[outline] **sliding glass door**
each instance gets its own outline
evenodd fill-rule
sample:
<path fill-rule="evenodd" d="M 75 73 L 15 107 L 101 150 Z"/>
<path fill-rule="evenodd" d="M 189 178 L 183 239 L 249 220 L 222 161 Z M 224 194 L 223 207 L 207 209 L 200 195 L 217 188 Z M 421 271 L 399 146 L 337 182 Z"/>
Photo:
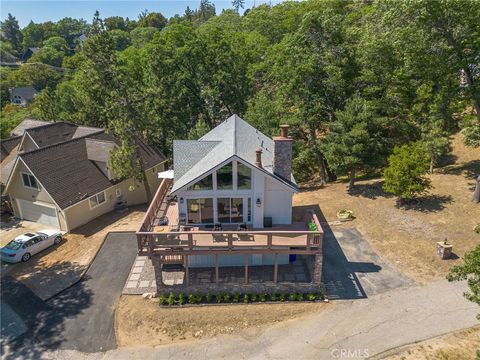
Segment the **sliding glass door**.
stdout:
<path fill-rule="evenodd" d="M 187 211 L 188 223 L 193 224 L 206 224 L 214 222 L 213 198 L 200 198 L 198 199 L 187 199 Z"/>
<path fill-rule="evenodd" d="M 251 222 L 251 209 L 247 207 L 251 207 L 251 202 L 250 198 L 217 198 L 217 205 L 218 221 L 221 223 L 234 223 Z M 245 207 L 248 211 L 244 212 Z"/>

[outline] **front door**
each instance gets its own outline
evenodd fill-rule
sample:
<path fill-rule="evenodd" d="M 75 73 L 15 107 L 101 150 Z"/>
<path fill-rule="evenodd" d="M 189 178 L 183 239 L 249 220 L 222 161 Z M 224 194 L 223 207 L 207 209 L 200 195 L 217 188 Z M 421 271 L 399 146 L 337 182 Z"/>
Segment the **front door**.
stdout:
<path fill-rule="evenodd" d="M 238 198 L 217 198 L 217 207 L 218 221 L 221 223 L 251 223 L 251 198 L 247 197 L 240 197 Z"/>

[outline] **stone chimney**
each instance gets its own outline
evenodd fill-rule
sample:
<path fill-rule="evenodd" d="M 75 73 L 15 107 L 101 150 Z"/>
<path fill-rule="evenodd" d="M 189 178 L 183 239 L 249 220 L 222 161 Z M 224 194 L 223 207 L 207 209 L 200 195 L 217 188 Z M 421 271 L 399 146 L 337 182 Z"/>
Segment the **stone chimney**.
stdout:
<path fill-rule="evenodd" d="M 262 149 L 260 148 L 259 147 L 256 151 L 256 158 L 255 165 L 260 168 L 262 168 Z"/>
<path fill-rule="evenodd" d="M 291 180 L 292 166 L 292 152 L 293 140 L 288 135 L 289 125 L 280 125 L 280 136 L 273 138 L 274 144 L 274 149 L 273 170 L 275 174 L 289 181 Z"/>

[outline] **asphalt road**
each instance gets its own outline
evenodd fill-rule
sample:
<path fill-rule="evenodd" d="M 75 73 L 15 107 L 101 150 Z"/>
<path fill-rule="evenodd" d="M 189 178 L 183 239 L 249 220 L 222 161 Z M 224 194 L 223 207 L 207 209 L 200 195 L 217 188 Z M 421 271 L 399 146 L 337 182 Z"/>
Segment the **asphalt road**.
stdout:
<path fill-rule="evenodd" d="M 47 302 L 43 302 L 24 286 L 10 278 L 5 280 L 9 295 L 2 298 L 22 319 L 28 328 L 26 333 L 12 342 L 7 349 L 15 359 L 20 355 L 24 358 L 38 359 L 43 353 L 63 349 L 77 350 L 83 352 L 99 352 L 116 348 L 116 342 L 114 330 L 114 309 L 136 255 L 136 244 L 134 235 L 130 233 L 110 233 L 89 269 L 81 281 Z"/>

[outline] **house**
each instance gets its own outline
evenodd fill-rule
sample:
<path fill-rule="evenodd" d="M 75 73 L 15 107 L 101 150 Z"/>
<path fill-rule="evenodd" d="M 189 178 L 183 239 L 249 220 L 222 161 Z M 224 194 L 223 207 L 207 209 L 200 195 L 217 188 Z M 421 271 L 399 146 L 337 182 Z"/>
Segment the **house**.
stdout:
<path fill-rule="evenodd" d="M 27 62 L 33 55 L 34 54 L 40 51 L 40 48 L 36 47 L 30 47 L 32 48 L 27 48 L 27 50 L 21 55 L 20 60 L 23 62 Z"/>
<path fill-rule="evenodd" d="M 29 118 L 25 119 L 21 122 L 10 132 L 10 136 L 13 137 L 20 137 L 24 135 L 25 130 L 49 124 L 50 122 L 33 119 L 27 119 Z"/>
<path fill-rule="evenodd" d="M 8 174 L 2 194 L 9 196 L 15 216 L 69 232 L 101 215 L 113 210 L 121 204 L 132 205 L 141 204 L 149 201 L 149 194 L 154 193 L 160 182 L 157 176 L 158 171 L 162 171 L 166 160 L 165 156 L 142 140 L 137 138 L 142 166 L 146 179 L 143 183 L 133 179 L 117 180 L 109 165 L 109 156 L 119 145 L 119 140 L 111 134 L 107 134 L 103 129 L 80 126 L 64 122 L 56 122 L 24 129 L 23 135 L 3 141 L 2 181 L 4 181 L 4 172 Z"/>
<path fill-rule="evenodd" d="M 35 88 L 31 86 L 26 86 L 28 87 L 23 87 L 9 88 L 9 92 L 10 98 L 11 103 L 16 105 L 25 106 L 33 102 L 34 98 L 36 97 L 38 93 Z"/>
<path fill-rule="evenodd" d="M 299 256 L 311 270 L 308 283 L 313 286 L 319 286 L 321 270 L 322 228 L 314 211 L 306 210 L 300 221 L 293 221 L 292 210 L 293 195 L 299 191 L 292 173 L 292 159 L 293 141 L 288 135 L 288 125 L 282 125 L 279 136 L 269 138 L 236 115 L 234 115 L 197 140 L 176 140 L 173 144 L 173 182 L 165 172 L 159 176 L 166 176 L 159 188 L 137 234 L 139 253 L 150 257 L 156 270 L 163 273 L 163 267 L 175 263 L 182 264 L 185 272 L 185 285 L 190 286 L 192 269 L 215 269 L 215 286 L 208 290 L 216 291 L 220 282 L 220 268 L 227 269 L 245 267 L 245 275 L 242 284 L 246 286 L 253 277 L 254 268 L 265 270 L 264 266 L 271 267 L 272 282 L 276 284 L 279 280 L 279 267 L 289 267 Z M 166 285 L 157 283 L 157 288 Z M 199 278 L 210 278 L 207 274 Z M 232 274 L 237 270 L 227 270 Z"/>
<path fill-rule="evenodd" d="M 234 224 L 243 223 L 250 224 L 255 228 L 264 228 L 265 222 L 279 224 L 292 224 L 292 195 L 299 191 L 291 170 L 292 152 L 292 139 L 288 137 L 288 127 L 284 125 L 282 136 L 270 139 L 237 116 L 234 115 L 198 140 L 194 141 L 184 140 L 175 140 L 173 146 L 174 181 L 171 193 L 179 199 L 179 214 L 185 215 L 187 223 L 204 225 L 218 223 Z"/>

